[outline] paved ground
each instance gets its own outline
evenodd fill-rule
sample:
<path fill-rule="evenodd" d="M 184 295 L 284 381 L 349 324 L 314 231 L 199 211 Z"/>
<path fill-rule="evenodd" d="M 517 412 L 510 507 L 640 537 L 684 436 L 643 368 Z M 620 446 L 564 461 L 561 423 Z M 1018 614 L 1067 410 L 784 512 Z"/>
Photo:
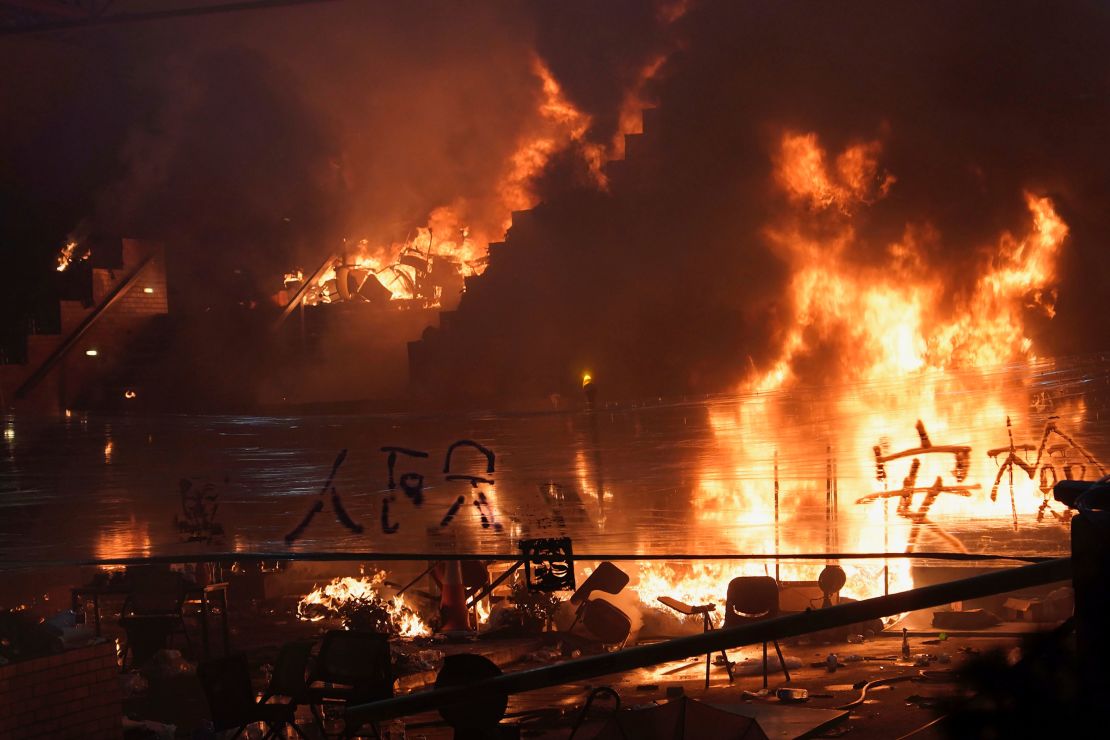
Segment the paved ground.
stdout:
<path fill-rule="evenodd" d="M 792 706 L 808 709 L 836 709 L 860 699 L 859 684 L 880 679 L 899 679 L 893 684 L 870 689 L 863 701 L 849 708 L 845 719 L 807 734 L 798 723 L 788 730 L 777 725 L 771 737 L 844 737 L 852 740 L 889 739 L 910 735 L 917 740 L 942 737 L 938 727 L 924 728 L 940 716 L 935 705 L 940 698 L 952 696 L 959 690 L 951 673 L 972 655 L 992 649 L 1012 649 L 1018 645 L 1018 638 L 1006 636 L 952 638 L 936 644 L 924 644 L 929 638 L 910 639 L 911 653 L 936 656 L 926 667 L 901 659 L 901 636 L 882 635 L 863 644 L 795 645 L 785 647 L 788 665 L 799 661 L 801 666 L 791 670 L 791 682 L 786 682 L 781 672 L 771 672 L 769 684 L 772 689 L 784 686 L 807 688 L 811 697 L 806 703 Z M 684 661 L 514 696 L 508 708 L 509 715 L 550 710 L 531 719 L 524 717 L 524 736 L 540 738 L 567 738 L 578 708 L 591 688 L 607 684 L 620 693 L 624 707 L 666 700 L 668 690 L 680 689 L 689 697 L 721 704 L 764 705 L 771 712 L 783 707 L 777 699 L 753 697 L 763 686 L 762 674 L 740 676 L 730 685 L 724 667 L 714 666 L 709 690 L 704 689 L 704 658 L 699 662 Z M 438 715 L 431 713 L 405 719 L 407 740 L 452 738 L 451 731 L 438 722 Z M 577 737 L 592 738 L 604 721 L 607 703 L 598 701 L 597 719 L 584 726 Z M 836 653 L 842 666 L 832 673 L 826 668 L 828 653 Z M 742 655 L 758 658 L 759 648 L 730 653 L 734 661 Z M 508 668 L 514 670 L 529 664 L 519 663 Z M 944 654 L 951 662 L 941 663 Z"/>

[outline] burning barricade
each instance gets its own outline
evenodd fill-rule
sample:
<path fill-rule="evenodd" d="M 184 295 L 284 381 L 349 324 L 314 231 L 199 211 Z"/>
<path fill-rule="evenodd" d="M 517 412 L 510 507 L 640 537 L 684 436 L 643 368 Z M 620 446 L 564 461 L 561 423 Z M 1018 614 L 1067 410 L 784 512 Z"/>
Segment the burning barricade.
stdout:
<path fill-rule="evenodd" d="M 416 610 L 401 595 L 388 596 L 384 594 L 386 575 L 384 571 L 379 571 L 370 576 L 334 578 L 330 583 L 316 588 L 297 603 L 296 613 L 299 620 L 313 622 L 331 619 L 342 622 L 347 629 L 379 632 L 406 638 L 427 637 L 432 634 L 432 630 Z"/>

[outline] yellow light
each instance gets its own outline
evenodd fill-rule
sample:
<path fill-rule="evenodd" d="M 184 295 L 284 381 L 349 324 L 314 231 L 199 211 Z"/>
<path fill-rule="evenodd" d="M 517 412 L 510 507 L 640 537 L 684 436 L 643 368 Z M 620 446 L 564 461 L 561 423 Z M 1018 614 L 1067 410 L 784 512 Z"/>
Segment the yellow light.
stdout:
<path fill-rule="evenodd" d="M 9 426 L 4 429 L 3 437 L 7 441 L 13 441 L 15 437 L 15 433 L 14 428 Z"/>
<path fill-rule="evenodd" d="M 64 414 L 66 419 L 68 419 L 72 417 L 72 410 L 66 408 Z"/>
<path fill-rule="evenodd" d="M 87 349 L 85 352 L 86 356 L 92 357 L 96 357 L 98 355 L 98 351 L 95 349 Z"/>
<path fill-rule="evenodd" d="M 124 392 L 124 398 L 129 399 L 134 399 L 137 395 L 135 391 L 129 389 Z"/>
<path fill-rule="evenodd" d="M 143 287 L 143 292 L 147 294 L 151 294 L 154 293 L 154 289 L 150 287 Z"/>
<path fill-rule="evenodd" d="M 588 385 L 592 382 L 592 375 L 588 372 L 584 372 L 582 378 L 582 386 L 584 387 Z"/>

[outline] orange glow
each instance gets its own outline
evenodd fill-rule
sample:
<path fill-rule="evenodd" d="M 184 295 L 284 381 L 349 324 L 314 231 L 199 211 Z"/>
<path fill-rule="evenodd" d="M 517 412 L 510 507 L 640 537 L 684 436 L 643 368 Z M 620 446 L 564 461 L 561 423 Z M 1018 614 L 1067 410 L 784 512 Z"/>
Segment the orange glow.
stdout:
<path fill-rule="evenodd" d="M 79 242 L 71 240 L 64 245 L 57 256 L 56 261 L 56 270 L 63 273 L 75 259 L 74 254 Z M 87 252 L 78 258 L 83 260 L 88 258 Z"/>
<path fill-rule="evenodd" d="M 529 209 L 536 204 L 537 198 L 532 189 L 533 179 L 543 171 L 552 156 L 572 143 L 579 146 L 596 186 L 602 189 L 607 188 L 607 180 L 602 168 L 606 159 L 603 147 L 587 140 L 586 135 L 591 124 L 591 117 L 576 108 L 565 96 L 560 85 L 546 65 L 538 56 L 533 56 L 533 70 L 541 83 L 541 97 L 537 106 L 543 123 L 538 131 L 529 134 L 521 140 L 511 158 L 508 170 L 498 188 L 499 196 L 506 213 L 506 219 L 503 225 L 506 230 L 511 224 L 511 212 Z"/>
<path fill-rule="evenodd" d="M 954 296 L 943 264 L 929 264 L 929 248 L 944 239 L 926 222 L 907 222 L 902 239 L 882 250 L 859 242 L 854 218 L 886 196 L 898 181 L 880 166 L 881 142 L 858 142 L 836 155 L 826 152 L 815 133 L 786 132 L 773 156 L 772 184 L 787 206 L 765 229 L 766 240 L 790 269 L 777 357 L 742 383 L 740 401 L 710 410 L 710 423 L 721 455 L 709 456 L 700 476 L 697 521 L 721 532 L 723 549 L 738 552 L 886 552 L 925 549 L 964 550 L 964 544 L 942 527 L 946 517 L 964 517 L 1015 525 L 1047 510 L 1061 521 L 1066 518 L 1046 503 L 1045 487 L 1019 469 L 1012 482 L 1012 504 L 1008 477 L 993 502 L 989 493 L 1002 460 L 986 452 L 1005 443 L 1007 417 L 1021 420 L 1023 442 L 1035 443 L 1045 423 L 1034 416 L 1033 391 L 1023 372 L 1037 357 L 1024 325 L 1027 310 L 1054 315 L 1056 262 L 1069 232 L 1050 198 L 1027 191 L 1023 196 L 1029 219 L 987 245 L 967 245 L 982 252 L 978 278 Z M 740 564 L 642 564 L 639 589 L 644 602 L 669 594 L 690 603 L 721 602 L 729 579 L 741 574 L 774 574 L 775 564 L 750 561 Z M 841 563 L 849 577 L 843 595 L 859 598 L 883 593 L 885 575 L 891 592 L 913 587 L 909 563 L 904 560 Z M 970 447 L 963 471 L 954 472 L 954 453 L 920 452 L 890 461 L 879 480 L 875 457 L 923 446 L 915 427 L 919 420 L 932 444 Z M 795 420 L 803 369 L 816 364 L 835 384 L 804 392 L 810 406 L 819 405 L 819 428 Z M 1061 429 L 1076 429 L 1086 411 L 1081 401 L 1060 401 L 1053 409 Z M 814 581 L 825 563 L 781 563 L 780 579 Z M 798 525 L 823 511 L 842 480 L 845 487 L 822 534 Z M 813 465 L 830 477 L 780 467 L 780 455 L 792 456 L 788 466 Z M 1102 468 L 1079 446 L 1071 458 Z M 904 479 L 915 491 L 896 509 Z M 782 475 L 778 513 L 774 501 Z M 919 467 L 911 471 L 910 457 L 918 457 Z M 838 522 L 836 511 L 854 514 Z M 945 492 L 928 493 L 939 484 Z"/>
<path fill-rule="evenodd" d="M 343 604 L 350 601 L 378 599 L 383 601 L 386 608 L 397 621 L 400 637 L 426 637 L 431 635 L 431 630 L 407 604 L 402 596 L 384 597 L 382 593 L 386 573 L 380 570 L 372 576 L 357 578 L 349 577 L 337 578 L 321 587 L 317 587 L 299 601 L 297 608 L 297 617 L 303 621 L 320 621 L 325 617 L 316 610 L 308 608 L 315 605 L 336 613 Z"/>
<path fill-rule="evenodd" d="M 149 556 L 152 552 L 152 541 L 150 536 L 148 523 L 133 518 L 127 523 L 117 527 L 100 529 L 94 547 L 94 552 L 96 560 L 116 560 Z M 124 565 L 102 565 L 99 569 L 109 571 L 124 570 Z"/>
<path fill-rule="evenodd" d="M 532 57 L 532 70 L 538 82 L 535 124 L 522 134 L 505 164 L 494 192 L 486 202 L 473 203 L 461 198 L 432 209 L 425 224 L 403 241 L 386 243 L 365 239 L 348 241 L 339 252 L 345 253 L 340 264 L 330 266 L 305 293 L 303 303 L 310 305 L 347 300 L 337 278 L 339 268 L 360 287 L 373 278 L 389 290 L 393 301 L 417 301 L 428 307 L 437 307 L 445 297 L 434 293 L 417 294 L 422 277 L 413 265 L 422 261 L 438 271 L 453 271 L 464 277 L 484 272 L 490 243 L 502 239 L 512 223 L 512 212 L 532 209 L 539 201 L 533 187 L 535 179 L 543 172 L 552 156 L 572 146 L 585 161 L 592 181 L 599 190 L 609 187 L 604 168 L 608 155 L 604 146 L 589 140 L 591 118 L 571 103 L 548 67 L 537 55 Z M 296 289 L 305 279 L 304 272 L 298 268 L 283 275 L 284 288 Z"/>

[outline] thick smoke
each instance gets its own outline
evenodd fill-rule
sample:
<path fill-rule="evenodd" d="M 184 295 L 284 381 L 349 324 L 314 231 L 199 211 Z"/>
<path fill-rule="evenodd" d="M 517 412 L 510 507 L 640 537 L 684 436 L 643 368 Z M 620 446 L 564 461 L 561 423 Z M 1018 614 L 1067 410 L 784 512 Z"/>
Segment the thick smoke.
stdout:
<path fill-rule="evenodd" d="M 5 249 L 36 253 L 34 271 L 47 272 L 54 248 L 73 227 L 166 240 L 197 305 L 266 295 L 286 268 L 311 269 L 346 236 L 384 243 L 402 240 L 443 206 L 495 240 L 506 215 L 501 188 L 521 143 L 544 131 L 536 56 L 552 71 L 567 99 L 591 117 L 589 130 L 570 150 L 556 151 L 532 185 L 545 204 L 510 236 L 511 258 L 459 312 L 472 327 L 467 346 L 497 387 L 554 390 L 586 366 L 635 393 L 720 390 L 773 361 L 784 327 L 783 294 L 790 271 L 765 234 L 788 207 L 770 172 L 782 131 L 817 132 L 830 153 L 862 141 L 881 142 L 880 165 L 898 178 L 886 197 L 858 214 L 853 258 L 866 266 L 914 225 L 936 236 L 923 245 L 930 264 L 945 265 L 953 311 L 1000 233 L 1028 228 L 1023 192 L 1050 195 L 1071 232 L 1062 256 L 1057 318 L 1034 324 L 1039 351 L 1050 354 L 1106 347 L 1110 318 L 1093 307 L 1106 271 L 1101 242 L 1108 229 L 1105 125 L 1110 107 L 1110 83 L 1102 56 L 1110 37 L 1106 7 L 1096 2 L 880 3 L 747 2 L 462 4 L 428 1 L 399 4 L 349 2 L 10 40 L 0 50 L 5 66 Z M 609 144 L 635 87 L 658 103 L 651 156 L 631 154 L 627 173 L 599 192 L 574 147 Z M 844 346 L 833 340 L 806 359 L 813 376 Z M 644 66 L 668 54 L 655 79 L 644 84 Z"/>
<path fill-rule="evenodd" d="M 1055 320 L 1026 319 L 1041 355 L 1106 348 L 1110 324 L 1094 302 L 1106 274 L 1103 242 L 1108 232 L 1105 122 L 1110 108 L 1110 81 L 1101 57 L 1110 37 L 1107 10 L 1097 3 L 946 3 L 856 3 L 849 12 L 838 4 L 809 2 L 745 3 L 699 2 L 675 25 L 683 47 L 659 72 L 655 158 L 608 194 L 566 195 L 565 178 L 555 178 L 534 221 L 510 234 L 510 246 L 532 252 L 535 264 L 506 258 L 499 302 L 486 297 L 462 305 L 475 327 L 497 325 L 484 356 L 510 355 L 497 382 L 510 386 L 547 371 L 550 385 L 588 366 L 617 386 L 616 394 L 718 390 L 732 386 L 750 369 L 766 370 L 776 357 L 790 315 L 785 293 L 789 271 L 765 231 L 793 207 L 773 181 L 772 169 L 783 131 L 816 132 L 831 154 L 861 142 L 878 142 L 880 167 L 898 178 L 885 197 L 856 213 L 851 257 L 861 268 L 881 264 L 888 246 L 904 239 L 908 228 L 922 236 L 922 259 L 944 279 L 947 311 L 957 312 L 1006 231 L 1021 236 L 1031 227 L 1024 192 L 1050 196 L 1071 231 L 1059 266 L 1060 292 Z M 834 336 L 816 344 L 796 370 L 808 380 L 824 380 L 851 361 L 848 339 Z"/>

